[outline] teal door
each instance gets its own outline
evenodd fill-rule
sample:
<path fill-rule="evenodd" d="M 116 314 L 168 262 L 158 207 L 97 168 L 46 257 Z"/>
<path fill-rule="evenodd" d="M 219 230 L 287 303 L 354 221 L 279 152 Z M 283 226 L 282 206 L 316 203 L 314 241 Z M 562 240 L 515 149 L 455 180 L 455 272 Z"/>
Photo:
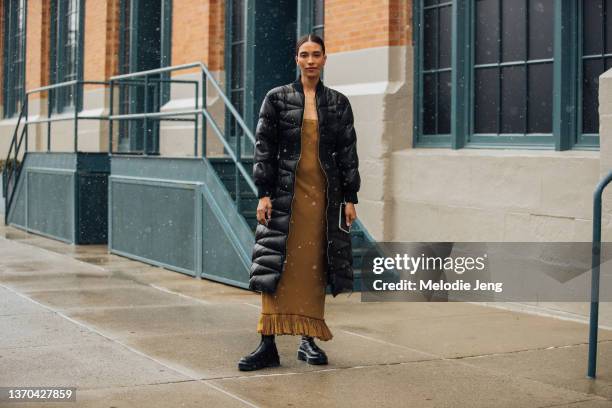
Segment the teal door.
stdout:
<path fill-rule="evenodd" d="M 226 92 L 236 109 L 240 112 L 249 128 L 254 130 L 260 105 L 267 91 L 273 87 L 292 82 L 295 78 L 294 48 L 297 36 L 298 1 L 250 0 L 229 0 L 226 4 L 226 57 L 225 61 L 226 71 Z M 252 156 L 253 148 L 252 143 L 245 141 L 240 129 L 228 115 L 227 119 L 228 129 L 227 136 L 235 147 L 236 138 L 240 136 L 240 156 L 245 157 Z"/>

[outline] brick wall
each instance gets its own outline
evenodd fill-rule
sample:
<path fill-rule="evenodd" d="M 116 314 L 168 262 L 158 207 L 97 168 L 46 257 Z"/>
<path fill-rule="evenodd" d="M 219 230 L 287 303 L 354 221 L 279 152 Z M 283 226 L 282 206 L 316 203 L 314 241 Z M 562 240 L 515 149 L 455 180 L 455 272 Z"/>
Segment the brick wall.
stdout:
<path fill-rule="evenodd" d="M 104 1 L 85 1 L 84 38 L 84 59 L 83 78 L 86 80 L 104 80 L 117 73 L 118 69 L 119 0 L 108 0 Z M 92 85 L 87 85 L 86 90 L 100 86 Z"/>
<path fill-rule="evenodd" d="M 411 42 L 411 36 L 412 0 L 325 0 L 325 31 L 326 53 L 332 53 L 384 46 L 404 45 Z"/>
<path fill-rule="evenodd" d="M 213 71 L 222 69 L 223 65 L 224 30 L 224 0 L 174 0 L 172 16 L 172 50 L 171 65 L 176 65 L 198 61 L 202 61 Z"/>
<path fill-rule="evenodd" d="M 44 72 L 44 66 L 43 61 L 48 58 L 48 50 L 43 49 L 43 35 L 49 32 L 43 33 L 43 30 L 48 29 L 48 23 L 43 22 L 43 10 L 47 2 L 39 1 L 30 1 L 26 3 L 28 7 L 27 13 L 26 34 L 26 51 L 25 88 L 28 90 L 43 86 L 48 79 L 48 74 Z M 40 94 L 33 94 L 30 100 L 40 98 Z M 44 55 L 45 51 L 47 51 L 47 55 Z"/>
<path fill-rule="evenodd" d="M 404 45 L 411 42 L 412 0 L 325 0 L 325 34 L 328 53 L 391 45 Z M 172 16 L 172 39 L 171 64 L 175 65 L 195 61 L 204 61 L 212 71 L 224 70 L 224 31 L 225 0 L 174 0 Z M 85 1 L 84 72 L 85 80 L 102 80 L 118 73 L 119 27 L 119 0 Z M 26 90 L 49 83 L 49 0 L 28 1 L 27 22 L 26 73 Z M 0 19 L 0 33 L 3 24 Z M 0 56 L 2 51 L 0 42 Z"/>

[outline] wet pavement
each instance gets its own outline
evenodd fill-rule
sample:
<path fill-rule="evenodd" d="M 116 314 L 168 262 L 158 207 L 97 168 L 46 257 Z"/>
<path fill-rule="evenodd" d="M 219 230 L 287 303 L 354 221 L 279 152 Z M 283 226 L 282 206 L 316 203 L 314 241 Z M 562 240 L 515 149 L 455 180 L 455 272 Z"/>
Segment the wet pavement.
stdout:
<path fill-rule="evenodd" d="M 235 366 L 239 358 L 255 349 L 260 337 L 255 331 L 260 309 L 259 294 L 151 266 L 107 253 L 107 246 L 73 246 L 8 227 L 0 227 L 0 386 L 76 386 L 78 401 L 71 403 L 0 403 L 2 407 L 241 407 L 545 407 L 612 407 L 612 331 L 600 330 L 598 380 L 586 379 L 588 325 L 581 323 L 464 303 L 361 303 L 359 293 L 326 298 L 326 320 L 335 338 L 328 342 L 317 342 L 329 356 L 328 366 L 311 366 L 296 359 L 297 336 L 278 336 L 281 367 L 241 373 Z"/>

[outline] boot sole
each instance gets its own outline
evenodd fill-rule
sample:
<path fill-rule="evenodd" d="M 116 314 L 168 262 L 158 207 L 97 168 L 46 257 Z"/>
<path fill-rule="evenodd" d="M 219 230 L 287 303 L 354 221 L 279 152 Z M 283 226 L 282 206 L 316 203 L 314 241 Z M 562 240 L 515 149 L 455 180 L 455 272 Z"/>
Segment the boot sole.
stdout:
<path fill-rule="evenodd" d="M 305 352 L 298 350 L 297 355 L 298 360 L 305 361 L 309 364 L 316 365 L 327 365 L 328 363 L 327 359 L 322 359 L 320 360 L 312 358 L 308 358 Z"/>
<path fill-rule="evenodd" d="M 253 371 L 269 367 L 271 368 L 280 366 L 280 362 L 278 361 L 268 363 L 260 364 L 249 365 L 241 363 L 237 364 L 240 371 Z"/>

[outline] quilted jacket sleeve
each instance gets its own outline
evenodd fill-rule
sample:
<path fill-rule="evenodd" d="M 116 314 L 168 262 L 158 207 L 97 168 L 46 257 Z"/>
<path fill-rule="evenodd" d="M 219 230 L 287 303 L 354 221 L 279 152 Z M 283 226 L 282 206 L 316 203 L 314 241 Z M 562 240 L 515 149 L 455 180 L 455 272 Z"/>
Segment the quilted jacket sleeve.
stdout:
<path fill-rule="evenodd" d="M 255 134 L 256 141 L 255 146 L 253 172 L 254 182 L 258 190 L 258 198 L 272 195 L 275 189 L 278 166 L 277 154 L 278 152 L 278 116 L 275 107 L 272 102 L 273 97 L 269 91 L 265 97 L 261 106 Z"/>
<path fill-rule="evenodd" d="M 358 203 L 357 193 L 360 188 L 361 181 L 358 168 L 359 164 L 356 142 L 356 133 L 354 127 L 354 119 L 352 109 L 348 98 L 343 97 L 340 120 L 340 127 L 336 145 L 341 178 L 341 184 L 345 202 Z"/>

